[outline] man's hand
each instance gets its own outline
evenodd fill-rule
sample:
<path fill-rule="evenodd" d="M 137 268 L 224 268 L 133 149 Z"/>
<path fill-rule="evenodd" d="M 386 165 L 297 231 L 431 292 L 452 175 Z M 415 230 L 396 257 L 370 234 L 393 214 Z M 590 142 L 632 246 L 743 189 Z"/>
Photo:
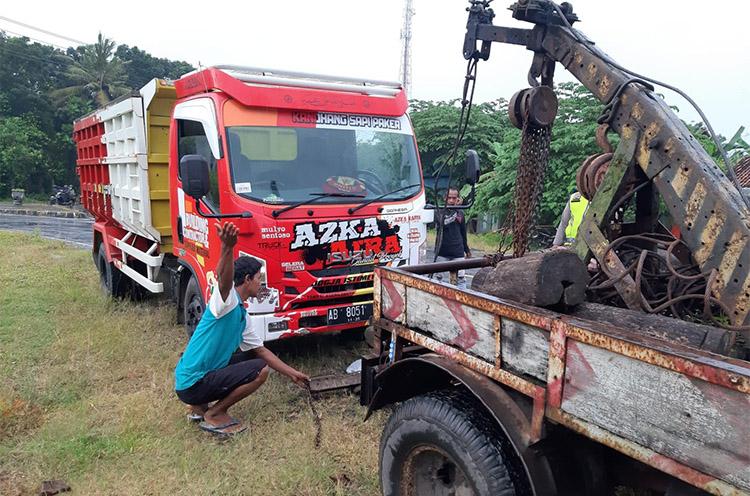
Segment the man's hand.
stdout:
<path fill-rule="evenodd" d="M 223 246 L 230 248 L 234 247 L 237 241 L 238 234 L 239 230 L 232 222 L 226 222 L 223 226 L 219 223 L 215 223 L 215 228 Z"/>
<path fill-rule="evenodd" d="M 291 369 L 287 374 L 290 379 L 296 384 L 301 387 L 305 387 L 309 383 L 310 379 L 309 376 L 295 369 Z"/>
<path fill-rule="evenodd" d="M 238 229 L 232 222 L 226 222 L 223 226 L 218 223 L 215 224 L 216 230 L 221 242 L 221 251 L 216 270 L 220 293 L 223 301 L 227 301 L 227 299 L 233 286 L 234 271 L 233 258 L 233 248 L 237 241 Z"/>
<path fill-rule="evenodd" d="M 470 250 L 465 252 L 465 257 L 468 258 L 472 258 L 472 254 Z"/>

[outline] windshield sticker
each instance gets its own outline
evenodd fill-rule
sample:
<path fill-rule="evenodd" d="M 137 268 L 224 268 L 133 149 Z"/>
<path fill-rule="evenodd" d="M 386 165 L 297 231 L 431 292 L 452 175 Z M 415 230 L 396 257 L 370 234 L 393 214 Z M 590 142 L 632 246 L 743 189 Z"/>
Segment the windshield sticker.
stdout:
<path fill-rule="evenodd" d="M 251 193 L 252 191 L 252 186 L 250 182 L 243 182 L 239 183 L 236 183 L 235 188 L 237 193 Z"/>
<path fill-rule="evenodd" d="M 396 225 L 390 225 L 387 221 L 374 218 L 367 218 L 342 221 L 335 221 L 320 223 L 310 222 L 294 225 L 294 237 L 290 247 L 290 251 L 303 250 L 304 261 L 310 265 L 320 261 L 326 266 L 352 264 L 350 265 L 380 263 L 401 258 L 403 251 L 402 243 L 398 234 L 400 227 Z"/>
<path fill-rule="evenodd" d="M 354 194 L 361 194 L 364 196 L 366 190 L 366 186 L 361 180 L 346 176 L 332 176 L 327 178 L 323 187 L 323 191 L 326 193 L 341 193 L 339 192 Z"/>
<path fill-rule="evenodd" d="M 299 126 L 312 126 L 324 128 L 361 128 L 378 131 L 384 131 L 410 133 L 410 128 L 406 116 L 398 117 L 335 113 L 303 111 L 295 111 L 291 113 L 291 124 Z M 283 125 L 283 118 L 280 118 L 279 125 Z"/>

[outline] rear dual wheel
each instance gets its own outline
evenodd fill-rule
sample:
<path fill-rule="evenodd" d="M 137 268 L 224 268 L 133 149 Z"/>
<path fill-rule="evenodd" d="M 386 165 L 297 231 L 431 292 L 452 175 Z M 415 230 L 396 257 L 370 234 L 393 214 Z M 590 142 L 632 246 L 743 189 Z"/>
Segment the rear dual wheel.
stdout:
<path fill-rule="evenodd" d="M 99 271 L 102 290 L 108 295 L 114 298 L 121 298 L 127 296 L 128 280 L 118 268 L 112 263 L 107 261 L 104 241 L 100 244 L 96 259 L 97 267 Z"/>

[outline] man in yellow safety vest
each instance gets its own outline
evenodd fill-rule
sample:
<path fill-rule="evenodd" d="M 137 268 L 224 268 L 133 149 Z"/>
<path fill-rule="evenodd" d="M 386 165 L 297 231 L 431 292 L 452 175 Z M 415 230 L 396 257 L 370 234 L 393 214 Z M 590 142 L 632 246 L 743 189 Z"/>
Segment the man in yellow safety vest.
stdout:
<path fill-rule="evenodd" d="M 588 200 L 582 196 L 580 192 L 575 191 L 569 198 L 564 210 L 553 242 L 553 246 L 571 246 L 575 241 L 578 229 L 581 223 L 584 214 L 588 207 Z"/>

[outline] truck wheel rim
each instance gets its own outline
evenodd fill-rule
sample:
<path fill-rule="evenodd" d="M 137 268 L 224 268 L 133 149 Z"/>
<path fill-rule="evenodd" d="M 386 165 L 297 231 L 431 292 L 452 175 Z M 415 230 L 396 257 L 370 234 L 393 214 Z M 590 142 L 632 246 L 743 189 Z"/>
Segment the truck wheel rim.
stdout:
<path fill-rule="evenodd" d="M 190 301 L 187 307 L 187 315 L 186 324 L 193 327 L 197 326 L 202 317 L 203 309 L 202 305 L 198 296 L 193 296 Z"/>
<path fill-rule="evenodd" d="M 415 448 L 407 456 L 402 466 L 401 482 L 402 488 L 401 493 L 412 496 L 432 495 L 441 496 L 475 496 L 474 491 L 464 473 L 451 456 L 435 446 L 424 445 Z"/>

